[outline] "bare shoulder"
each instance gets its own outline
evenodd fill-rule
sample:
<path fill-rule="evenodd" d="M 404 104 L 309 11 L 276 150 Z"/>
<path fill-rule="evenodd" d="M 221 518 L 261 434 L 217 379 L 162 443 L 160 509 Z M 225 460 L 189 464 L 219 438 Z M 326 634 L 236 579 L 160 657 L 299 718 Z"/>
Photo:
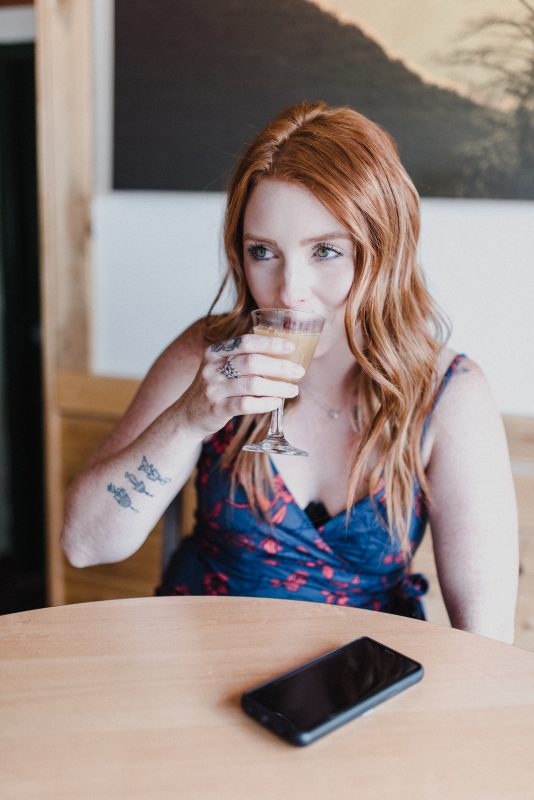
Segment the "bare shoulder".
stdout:
<path fill-rule="evenodd" d="M 156 395 L 159 399 L 157 404 L 165 408 L 177 399 L 191 383 L 201 362 L 206 345 L 204 336 L 205 324 L 205 317 L 193 323 L 166 347 L 154 362 L 143 381 L 138 394 L 152 398 Z"/>
<path fill-rule="evenodd" d="M 497 409 L 488 380 L 481 366 L 475 361 L 467 356 L 453 363 L 458 354 L 449 348 L 445 348 L 441 356 L 440 372 L 442 380 L 448 368 L 452 365 L 452 372 L 447 383 L 442 392 L 435 409 L 434 413 L 438 418 L 456 411 L 461 413 L 462 408 L 467 408 L 481 404 L 488 404 Z"/>
<path fill-rule="evenodd" d="M 146 378 L 163 367 L 165 371 L 170 370 L 172 376 L 175 372 L 178 375 L 192 369 L 197 370 L 207 343 L 205 338 L 206 318 L 201 318 L 190 325 L 165 348 L 156 360 L 148 373 Z"/>
<path fill-rule="evenodd" d="M 465 356 L 453 365 L 452 373 L 440 396 L 433 412 L 429 428 L 429 437 L 432 444 L 465 437 L 468 439 L 477 430 L 488 436 L 495 435 L 500 436 L 502 431 L 502 420 L 491 387 L 483 370 L 477 362 Z M 440 357 L 440 372 L 442 379 L 458 353 L 445 347 Z"/>
<path fill-rule="evenodd" d="M 142 382 L 133 400 L 118 424 L 90 460 L 90 465 L 110 456 L 126 446 L 145 430 L 159 415 L 180 398 L 192 382 L 200 365 L 206 345 L 204 334 L 206 319 L 202 318 L 192 324 L 167 346 L 154 362 Z"/>

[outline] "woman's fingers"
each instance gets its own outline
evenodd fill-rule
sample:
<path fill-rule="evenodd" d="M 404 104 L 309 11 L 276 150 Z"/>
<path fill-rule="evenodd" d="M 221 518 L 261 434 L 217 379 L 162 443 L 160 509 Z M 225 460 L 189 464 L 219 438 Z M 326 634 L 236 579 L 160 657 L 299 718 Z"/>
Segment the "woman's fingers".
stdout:
<path fill-rule="evenodd" d="M 299 390 L 295 383 L 303 377 L 305 371 L 301 365 L 293 363 L 287 356 L 295 349 L 293 343 L 281 338 L 249 334 L 209 346 L 207 350 L 203 366 L 200 373 L 204 382 L 204 391 L 213 413 L 232 416 L 270 412 L 280 406 L 282 400 L 298 396 Z"/>
<path fill-rule="evenodd" d="M 305 373 L 304 368 L 299 364 L 294 363 L 286 358 L 269 356 L 257 353 L 250 354 L 238 355 L 231 358 L 231 366 L 242 376 L 252 376 L 257 375 L 268 378 L 273 378 L 290 382 L 296 381 L 301 379 Z"/>
<path fill-rule="evenodd" d="M 280 398 L 270 397 L 237 396 L 228 398 L 226 402 L 227 413 L 229 417 L 253 414 L 259 414 L 273 411 L 280 406 L 282 402 Z"/>
<path fill-rule="evenodd" d="M 250 376 L 257 375 L 293 382 L 302 378 L 305 371 L 302 366 L 293 362 L 287 357 L 294 348 L 293 343 L 283 339 L 275 337 L 262 336 L 254 334 L 247 334 L 242 337 L 237 337 L 222 343 L 213 345 L 209 348 L 207 363 L 215 363 L 219 372 L 226 378 L 234 378 L 238 376 Z"/>
<path fill-rule="evenodd" d="M 298 386 L 293 383 L 286 382 L 282 380 L 273 380 L 259 376 L 244 376 L 232 381 L 223 376 L 218 380 L 207 383 L 206 392 L 209 402 L 220 402 L 228 398 L 238 397 L 242 396 L 284 398 L 291 398 L 297 396 L 299 392 Z"/>
<path fill-rule="evenodd" d="M 263 336 L 256 334 L 244 334 L 243 336 L 235 337 L 224 342 L 213 344 L 208 349 L 208 357 L 212 360 L 218 360 L 225 357 L 248 353 L 262 353 L 268 355 L 283 355 L 294 351 L 294 344 L 290 340 L 274 336 Z"/>
<path fill-rule="evenodd" d="M 230 386 L 223 386 L 224 394 L 229 397 L 245 395 L 259 397 L 269 397 L 286 398 L 295 397 L 299 392 L 298 386 L 294 383 L 290 383 L 280 380 L 273 380 L 255 375 L 242 377 L 232 382 Z"/>

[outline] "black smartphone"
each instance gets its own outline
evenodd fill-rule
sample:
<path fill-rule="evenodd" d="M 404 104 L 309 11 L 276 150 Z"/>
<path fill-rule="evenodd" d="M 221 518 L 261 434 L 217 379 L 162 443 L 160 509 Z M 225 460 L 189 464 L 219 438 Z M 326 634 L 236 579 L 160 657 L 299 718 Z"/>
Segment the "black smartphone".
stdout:
<path fill-rule="evenodd" d="M 292 744 L 305 746 L 369 710 L 420 680 L 425 672 L 421 664 L 381 643 L 364 636 L 275 678 L 243 694 L 241 700 L 242 709 L 257 721 Z"/>

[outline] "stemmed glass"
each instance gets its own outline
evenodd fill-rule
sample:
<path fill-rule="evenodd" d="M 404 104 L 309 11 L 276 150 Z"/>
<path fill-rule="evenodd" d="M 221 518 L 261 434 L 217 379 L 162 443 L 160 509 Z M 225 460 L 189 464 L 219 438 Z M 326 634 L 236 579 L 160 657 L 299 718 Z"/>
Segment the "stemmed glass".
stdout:
<path fill-rule="evenodd" d="M 254 333 L 266 336 L 276 336 L 291 340 L 295 344 L 295 348 L 292 352 L 276 357 L 285 358 L 303 366 L 306 371 L 311 362 L 325 322 L 325 318 L 313 313 L 288 309 L 262 308 L 252 312 L 253 327 Z M 286 439 L 283 432 L 283 415 L 284 399 L 281 406 L 272 412 L 270 428 L 266 437 L 260 442 L 245 445 L 243 449 L 247 451 L 269 453 L 278 453 L 291 455 L 308 456 L 307 452 L 291 445 Z"/>

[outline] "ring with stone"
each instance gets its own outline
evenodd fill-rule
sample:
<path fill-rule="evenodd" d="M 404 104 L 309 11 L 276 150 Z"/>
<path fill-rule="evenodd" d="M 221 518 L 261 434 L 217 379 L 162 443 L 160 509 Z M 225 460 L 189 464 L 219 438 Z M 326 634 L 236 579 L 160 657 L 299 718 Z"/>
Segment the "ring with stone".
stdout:
<path fill-rule="evenodd" d="M 236 379 L 241 377 L 240 374 L 231 362 L 231 358 L 227 358 L 224 364 L 217 368 L 220 373 L 229 379 Z"/>

